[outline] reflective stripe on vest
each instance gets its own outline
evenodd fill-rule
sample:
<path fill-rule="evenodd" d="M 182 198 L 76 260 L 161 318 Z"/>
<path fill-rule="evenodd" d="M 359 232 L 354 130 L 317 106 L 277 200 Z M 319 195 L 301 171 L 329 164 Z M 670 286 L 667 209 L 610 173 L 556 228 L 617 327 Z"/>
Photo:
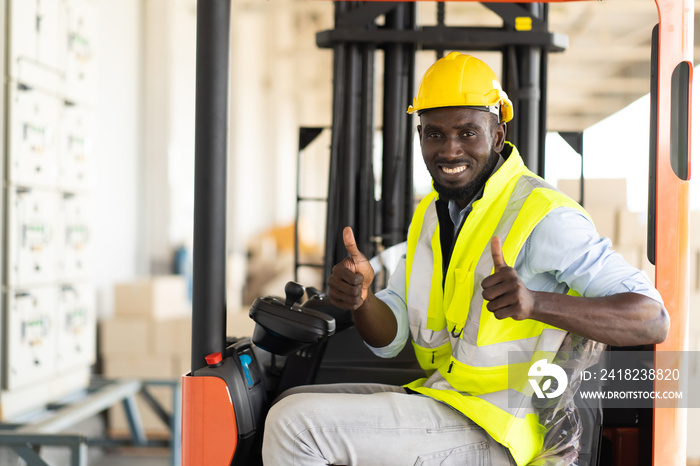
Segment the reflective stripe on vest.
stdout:
<path fill-rule="evenodd" d="M 406 298 L 411 334 L 418 361 L 429 375 L 436 370 L 455 390 L 444 390 L 423 387 L 425 378 L 406 385 L 411 389 L 447 403 L 467 416 L 483 428 L 495 439 L 509 448 L 517 464 L 525 465 L 541 451 L 544 432 L 530 402 L 532 390 L 528 382 L 527 369 L 544 354 L 550 361 L 563 342 L 566 332 L 538 321 L 505 319 L 500 321 L 488 310 L 481 294 L 481 281 L 494 272 L 489 240 L 494 236 L 501 237 L 504 258 L 507 264 L 513 265 L 532 230 L 553 209 L 565 206 L 585 212 L 579 205 L 551 187 L 524 166 L 517 150 L 513 146 L 510 156 L 496 173 L 487 181 L 482 198 L 475 202 L 456 240 L 443 285 L 443 270 L 438 219 L 435 204 L 437 193 L 433 192 L 422 200 L 415 212 L 408 236 L 406 264 Z"/>

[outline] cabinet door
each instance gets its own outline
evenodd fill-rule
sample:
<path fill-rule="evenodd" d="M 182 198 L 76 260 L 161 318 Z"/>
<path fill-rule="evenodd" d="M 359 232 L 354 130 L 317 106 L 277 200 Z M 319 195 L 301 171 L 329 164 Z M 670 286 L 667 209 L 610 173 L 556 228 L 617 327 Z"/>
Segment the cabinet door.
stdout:
<path fill-rule="evenodd" d="M 86 196 L 64 194 L 60 200 L 57 219 L 57 239 L 56 243 L 58 264 L 57 265 L 57 275 L 59 280 L 70 281 L 89 278 L 91 273 L 92 253 L 92 230 L 90 224 L 90 198 Z"/>
<path fill-rule="evenodd" d="M 59 173 L 58 140 L 61 104 L 58 99 L 42 92 L 16 83 L 10 83 L 9 104 L 10 108 L 9 129 L 9 179 L 11 184 L 16 185 L 28 186 L 57 187 Z"/>
<path fill-rule="evenodd" d="M 58 286 L 58 318 L 56 326 L 57 334 L 57 370 L 62 371 L 81 366 L 88 366 L 95 362 L 95 345 L 96 323 L 95 296 L 94 286 L 89 283 L 72 282 Z"/>
<path fill-rule="evenodd" d="M 13 390 L 52 376 L 56 373 L 56 353 L 57 333 L 55 328 L 57 312 L 55 287 L 50 286 L 8 291 L 7 335 L 6 348 L 7 360 L 6 389 Z"/>
<path fill-rule="evenodd" d="M 9 191 L 8 227 L 8 258 L 7 279 L 8 285 L 15 287 L 50 284 L 56 279 L 56 246 L 57 214 L 59 194 L 54 192 L 35 189 L 16 188 Z"/>

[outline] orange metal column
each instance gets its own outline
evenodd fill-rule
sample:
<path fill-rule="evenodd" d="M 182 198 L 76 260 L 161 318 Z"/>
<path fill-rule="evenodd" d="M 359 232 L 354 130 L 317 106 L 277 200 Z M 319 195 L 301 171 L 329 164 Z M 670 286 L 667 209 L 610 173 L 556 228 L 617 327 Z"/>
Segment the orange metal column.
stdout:
<path fill-rule="evenodd" d="M 692 77 L 694 0 L 656 0 L 659 16 L 659 58 L 657 162 L 656 215 L 656 286 L 663 298 L 671 319 L 670 333 L 666 341 L 656 347 L 656 351 L 668 351 L 679 352 L 687 350 L 688 300 L 689 285 L 688 266 L 688 181 L 679 179 L 674 172 L 671 163 L 672 112 L 671 79 L 674 69 L 682 62 L 689 62 Z M 655 403 L 653 427 L 653 464 L 657 466 L 680 466 L 686 463 L 686 409 L 680 409 L 677 400 L 663 400 L 663 404 L 659 402 Z M 679 386 L 664 382 L 655 384 L 655 390 L 677 390 Z M 682 368 L 680 358 L 675 359 L 676 368 Z M 665 356 L 663 365 L 667 368 L 670 360 Z"/>

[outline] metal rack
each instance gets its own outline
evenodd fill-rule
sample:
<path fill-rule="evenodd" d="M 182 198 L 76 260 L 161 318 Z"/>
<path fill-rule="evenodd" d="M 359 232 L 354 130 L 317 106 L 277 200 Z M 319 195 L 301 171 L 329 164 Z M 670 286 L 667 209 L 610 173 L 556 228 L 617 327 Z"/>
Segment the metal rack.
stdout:
<path fill-rule="evenodd" d="M 298 273 L 299 269 L 304 267 L 317 268 L 324 268 L 324 263 L 316 263 L 302 262 L 300 258 L 300 241 L 299 236 L 300 208 L 300 204 L 306 202 L 327 203 L 327 198 L 323 197 L 314 197 L 304 196 L 301 194 L 302 160 L 304 149 L 318 137 L 325 128 L 321 127 L 299 127 L 299 137 L 297 159 L 296 193 L 295 216 L 294 245 L 294 280 L 299 282 Z"/>
<path fill-rule="evenodd" d="M 50 466 L 40 457 L 40 450 L 42 446 L 64 447 L 70 450 L 70 466 L 87 466 L 88 447 L 129 446 L 154 447 L 169 447 L 172 453 L 171 466 L 180 466 L 181 388 L 178 380 L 139 380 L 135 379 L 107 380 L 95 379 L 88 389 L 60 403 L 55 403 L 40 411 L 34 412 L 25 419 L 19 419 L 14 423 L 0 424 L 0 447 L 5 446 L 10 447 L 30 466 Z M 98 414 L 119 403 L 123 405 L 132 438 L 90 438 L 80 433 L 60 433 L 76 424 Z M 147 439 L 136 403 L 136 394 L 143 396 L 149 406 L 164 423 L 169 426 L 171 434 L 170 439 L 164 441 Z M 173 389 L 173 401 L 169 412 L 151 395 L 148 389 L 153 386 L 165 386 Z"/>

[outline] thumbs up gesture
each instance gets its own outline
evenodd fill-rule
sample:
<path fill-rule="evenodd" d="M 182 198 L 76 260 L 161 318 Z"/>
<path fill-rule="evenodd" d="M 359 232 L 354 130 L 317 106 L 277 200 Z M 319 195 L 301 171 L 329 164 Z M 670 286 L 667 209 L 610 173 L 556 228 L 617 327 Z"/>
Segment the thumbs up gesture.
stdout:
<path fill-rule="evenodd" d="M 370 286 L 374 278 L 374 271 L 366 257 L 361 253 L 357 247 L 353 232 L 349 226 L 343 230 L 343 241 L 350 256 L 334 266 L 327 283 L 329 287 L 329 295 L 334 306 L 351 311 L 360 307 L 367 298 Z"/>
<path fill-rule="evenodd" d="M 525 287 L 514 268 L 507 265 L 503 257 L 501 241 L 499 237 L 493 237 L 491 241 L 491 253 L 494 265 L 494 273 L 482 280 L 482 296 L 488 302 L 487 309 L 494 313 L 495 317 L 499 319 L 510 317 L 516 320 L 531 318 L 535 307 L 535 294 Z"/>

